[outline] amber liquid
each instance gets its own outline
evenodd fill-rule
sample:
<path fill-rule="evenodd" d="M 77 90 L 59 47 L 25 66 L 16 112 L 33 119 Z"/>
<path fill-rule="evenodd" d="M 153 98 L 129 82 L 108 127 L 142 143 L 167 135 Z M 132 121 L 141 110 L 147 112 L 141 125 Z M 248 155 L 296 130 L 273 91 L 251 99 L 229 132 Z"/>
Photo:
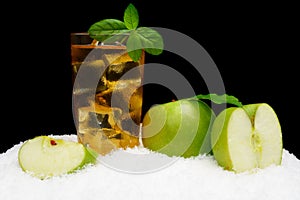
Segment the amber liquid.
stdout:
<path fill-rule="evenodd" d="M 139 145 L 139 137 L 142 108 L 142 91 L 144 51 L 141 58 L 138 62 L 134 62 L 128 55 L 125 46 L 99 45 L 71 45 L 72 60 L 73 82 L 75 84 L 73 92 L 73 98 L 74 118 L 77 128 L 78 141 L 85 145 L 89 146 L 95 150 L 100 154 L 104 155 L 110 152 L 114 149 L 132 147 Z M 79 73 L 82 77 L 82 81 L 75 81 Z M 97 80 L 96 86 L 90 82 Z M 94 75 L 100 72 L 100 75 Z"/>

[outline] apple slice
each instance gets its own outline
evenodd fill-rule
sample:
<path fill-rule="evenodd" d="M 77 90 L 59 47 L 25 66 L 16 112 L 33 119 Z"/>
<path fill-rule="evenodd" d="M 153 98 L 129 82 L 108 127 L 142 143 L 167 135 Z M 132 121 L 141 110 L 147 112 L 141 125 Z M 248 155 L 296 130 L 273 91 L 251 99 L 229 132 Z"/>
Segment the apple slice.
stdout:
<path fill-rule="evenodd" d="M 226 169 L 238 172 L 242 172 L 254 169 L 255 168 L 264 168 L 273 164 L 277 165 L 281 164 L 283 146 L 282 141 L 282 133 L 280 124 L 276 114 L 271 106 L 265 103 L 261 103 L 259 104 L 251 104 L 240 107 L 233 107 L 223 110 L 216 118 L 213 124 L 211 135 L 212 140 L 213 154 L 219 165 Z"/>
<path fill-rule="evenodd" d="M 74 172 L 79 169 L 83 168 L 87 164 L 91 163 L 95 163 L 97 156 L 99 155 L 89 148 L 84 146 L 80 143 L 72 141 L 68 141 L 61 139 L 56 139 L 46 136 L 39 136 L 26 141 L 20 148 L 18 154 L 18 158 L 19 164 L 22 170 L 42 179 L 60 175 Z"/>

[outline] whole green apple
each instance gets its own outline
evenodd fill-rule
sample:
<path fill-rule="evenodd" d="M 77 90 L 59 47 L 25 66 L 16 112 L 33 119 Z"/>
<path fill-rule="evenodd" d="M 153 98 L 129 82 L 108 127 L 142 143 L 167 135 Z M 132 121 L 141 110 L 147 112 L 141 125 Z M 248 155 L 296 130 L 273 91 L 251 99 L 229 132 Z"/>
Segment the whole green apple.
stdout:
<path fill-rule="evenodd" d="M 264 168 L 273 164 L 278 165 L 281 163 L 283 146 L 282 143 L 282 135 L 280 123 L 275 112 L 271 106 L 265 103 L 258 103 L 256 104 L 251 104 L 240 107 L 233 107 L 223 110 L 216 118 L 213 124 L 211 134 L 213 153 L 214 156 L 219 165 L 225 169 L 237 172 L 242 172 L 255 169 L 256 168 Z"/>
<path fill-rule="evenodd" d="M 145 148 L 171 156 L 181 156 L 185 158 L 202 154 L 210 153 L 211 149 L 210 140 L 210 131 L 212 123 L 215 118 L 215 114 L 211 108 L 203 101 L 194 99 L 184 99 L 153 106 L 147 111 L 143 119 L 142 134 L 142 143 Z"/>

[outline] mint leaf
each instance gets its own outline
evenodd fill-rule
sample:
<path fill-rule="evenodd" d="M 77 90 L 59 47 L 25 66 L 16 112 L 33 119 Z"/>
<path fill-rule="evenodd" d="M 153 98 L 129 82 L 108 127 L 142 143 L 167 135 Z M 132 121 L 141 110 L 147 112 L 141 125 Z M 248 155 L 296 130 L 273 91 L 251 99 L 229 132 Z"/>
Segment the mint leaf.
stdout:
<path fill-rule="evenodd" d="M 136 31 L 143 45 L 143 47 L 147 53 L 154 55 L 158 55 L 162 53 L 163 51 L 164 45 L 162 36 L 155 30 L 147 27 L 141 27 L 136 30 Z"/>
<path fill-rule="evenodd" d="M 88 32 L 91 38 L 95 39 L 102 42 L 113 35 L 119 34 L 121 33 L 125 33 L 129 31 L 126 27 L 124 22 L 121 21 L 116 19 L 105 19 L 95 23 L 89 28 Z"/>
<path fill-rule="evenodd" d="M 90 37 L 98 41 L 106 43 L 114 43 L 118 42 L 122 44 L 126 42 L 127 51 L 130 57 L 135 61 L 139 60 L 142 54 L 143 49 L 148 53 L 154 55 L 160 55 L 163 51 L 164 45 L 162 36 L 155 30 L 151 28 L 143 27 L 138 28 L 139 20 L 139 16 L 137 10 L 133 4 L 129 4 L 125 10 L 123 20 L 124 18 L 124 22 L 116 19 L 105 19 L 95 23 L 91 25 L 88 31 Z"/>
<path fill-rule="evenodd" d="M 128 29 L 133 30 L 137 28 L 139 21 L 139 17 L 137 9 L 135 8 L 133 4 L 129 4 L 124 13 L 124 21 L 125 25 Z"/>
<path fill-rule="evenodd" d="M 141 27 L 137 29 L 132 31 L 131 32 L 126 44 L 128 53 L 131 58 L 135 61 L 139 60 L 142 54 L 142 49 L 145 49 L 146 52 L 153 55 L 158 55 L 162 53 L 164 44 L 161 36 L 158 32 L 153 29 L 145 27 Z"/>
<path fill-rule="evenodd" d="M 142 41 L 140 37 L 137 32 L 138 31 L 132 31 L 128 38 L 126 45 L 127 49 L 127 51 L 129 55 L 132 59 L 134 61 L 138 61 L 140 58 L 142 54 Z"/>
<path fill-rule="evenodd" d="M 242 104 L 236 97 L 225 94 L 221 95 L 213 94 L 209 94 L 205 95 L 199 94 L 201 95 L 197 95 L 196 98 L 200 100 L 201 99 L 207 99 L 217 104 L 221 104 L 226 103 L 235 105 L 239 107 L 240 107 L 244 106 Z"/>

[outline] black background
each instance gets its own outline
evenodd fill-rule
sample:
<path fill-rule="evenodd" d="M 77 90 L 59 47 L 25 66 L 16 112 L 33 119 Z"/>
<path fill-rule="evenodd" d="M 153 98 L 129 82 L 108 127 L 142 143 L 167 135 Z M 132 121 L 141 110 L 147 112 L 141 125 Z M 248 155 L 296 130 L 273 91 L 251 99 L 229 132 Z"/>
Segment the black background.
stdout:
<path fill-rule="evenodd" d="M 175 30 L 185 34 L 195 40 L 204 47 L 216 64 L 222 76 L 228 94 L 236 96 L 245 104 L 266 102 L 271 105 L 277 114 L 281 124 L 283 135 L 284 148 L 300 158 L 297 136 L 299 123 L 296 116 L 299 111 L 298 84 L 296 69 L 299 65 L 299 45 L 296 28 L 299 23 L 295 5 L 283 4 L 272 4 L 264 5 L 260 3 L 231 4 L 210 4 L 193 1 L 173 1 L 167 2 L 159 1 L 121 1 L 113 0 L 106 3 L 102 1 L 94 1 L 50 3 L 42 1 L 32 4 L 27 2 L 22 4 L 8 5 L 6 15 L 2 16 L 1 31 L 2 44 L 1 63 L 1 110 L 2 122 L 0 148 L 1 152 L 5 152 L 15 144 L 38 135 L 48 135 L 75 134 L 76 130 L 73 122 L 72 109 L 72 88 L 70 58 L 70 33 L 87 31 L 90 25 L 102 19 L 109 18 L 114 18 L 122 20 L 124 10 L 130 2 L 134 4 L 139 11 L 140 21 L 140 26 L 161 27 Z M 157 62 L 166 64 L 177 69 L 186 75 L 197 92 L 206 93 L 202 79 L 182 68 L 185 64 L 177 57 L 164 52 L 161 56 L 155 57 L 147 55 L 147 62 Z M 145 97 L 144 112 L 151 104 L 170 101 L 173 95 L 164 88 L 157 88 L 145 87 L 144 93 Z"/>

